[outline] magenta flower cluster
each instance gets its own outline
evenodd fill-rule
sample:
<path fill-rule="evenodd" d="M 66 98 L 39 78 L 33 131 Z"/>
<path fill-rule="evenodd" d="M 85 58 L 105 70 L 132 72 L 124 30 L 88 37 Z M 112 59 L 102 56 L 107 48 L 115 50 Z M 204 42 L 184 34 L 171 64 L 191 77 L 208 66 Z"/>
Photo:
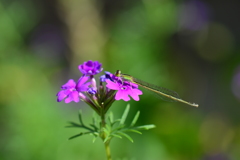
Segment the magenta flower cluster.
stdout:
<path fill-rule="evenodd" d="M 85 99 L 85 95 L 82 93 L 87 92 L 91 93 L 94 89 L 94 85 L 92 82 L 88 82 L 86 81 L 90 80 L 90 75 L 92 78 L 95 74 L 96 74 L 101 72 L 102 70 L 101 66 L 103 65 L 97 61 L 93 62 L 94 61 L 88 61 L 86 62 L 83 63 L 85 64 L 79 65 L 79 69 L 83 74 L 76 83 L 74 80 L 70 79 L 66 84 L 62 85 L 61 89 L 64 89 L 57 93 L 58 98 L 57 99 L 58 102 L 60 102 L 64 99 L 65 99 L 65 103 L 68 103 L 72 101 L 77 102 L 79 102 L 79 98 Z M 91 86 L 93 87 L 90 87 Z"/>
<path fill-rule="evenodd" d="M 89 90 L 89 85 L 92 83 L 88 82 L 87 83 L 85 82 L 89 79 L 87 78 L 89 77 L 83 76 L 78 80 L 77 84 L 73 79 L 67 80 L 69 81 L 60 88 L 64 90 L 62 90 L 57 93 L 58 98 L 57 99 L 58 102 L 63 101 L 61 100 L 65 99 L 65 103 L 70 103 L 71 101 L 78 102 L 79 102 L 79 97 L 85 98 L 84 97 L 84 96 L 79 94 L 82 92 L 85 92 Z"/>
<path fill-rule="evenodd" d="M 131 96 L 135 101 L 139 101 L 139 95 L 142 95 L 142 91 L 138 89 L 138 85 L 135 84 L 122 79 L 121 77 L 118 77 L 113 74 L 109 72 L 105 72 L 105 75 L 100 76 L 99 84 L 98 86 L 94 76 L 99 73 L 103 70 L 102 64 L 97 61 L 90 61 L 85 62 L 78 67 L 82 75 L 76 83 L 73 79 L 68 80 L 68 82 L 61 87 L 62 90 L 57 93 L 57 101 L 60 102 L 64 100 L 65 103 L 70 103 L 71 101 L 78 102 L 81 100 L 85 102 L 91 106 L 95 111 L 100 112 L 99 108 L 105 108 L 106 112 L 115 100 L 120 100 L 129 101 Z"/>

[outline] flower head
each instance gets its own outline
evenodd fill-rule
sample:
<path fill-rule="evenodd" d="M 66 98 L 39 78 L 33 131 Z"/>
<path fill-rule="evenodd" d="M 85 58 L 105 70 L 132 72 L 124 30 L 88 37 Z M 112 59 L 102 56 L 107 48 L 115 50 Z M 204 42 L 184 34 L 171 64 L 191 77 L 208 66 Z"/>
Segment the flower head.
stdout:
<path fill-rule="evenodd" d="M 115 99 L 118 100 L 123 99 L 125 101 L 129 101 L 130 99 L 129 95 L 130 96 L 136 101 L 139 101 L 139 95 L 142 95 L 142 91 L 137 88 L 138 86 L 136 84 L 132 85 L 130 84 L 132 83 L 126 82 L 121 83 L 117 82 L 112 82 L 112 81 L 107 79 L 106 81 L 107 83 L 106 87 L 113 90 L 117 90 L 117 92 L 115 96 Z"/>
<path fill-rule="evenodd" d="M 82 64 L 78 66 L 78 67 L 80 71 L 81 72 L 85 75 L 95 75 L 101 72 L 102 70 L 101 66 L 103 65 L 97 61 L 94 61 L 94 62 L 90 60 L 86 62 L 85 62 Z"/>
<path fill-rule="evenodd" d="M 81 92 L 88 91 L 89 87 L 88 86 L 92 83 L 88 82 L 86 84 L 86 82 L 88 79 L 88 77 L 84 76 L 80 78 L 77 83 L 72 79 L 68 80 L 69 81 L 60 88 L 64 90 L 59 91 L 56 96 L 58 96 L 57 101 L 60 102 L 64 99 L 65 99 L 65 103 L 70 103 L 72 101 L 77 102 L 75 103 L 79 102 L 79 96 L 83 96 L 84 95 L 79 93 Z"/>

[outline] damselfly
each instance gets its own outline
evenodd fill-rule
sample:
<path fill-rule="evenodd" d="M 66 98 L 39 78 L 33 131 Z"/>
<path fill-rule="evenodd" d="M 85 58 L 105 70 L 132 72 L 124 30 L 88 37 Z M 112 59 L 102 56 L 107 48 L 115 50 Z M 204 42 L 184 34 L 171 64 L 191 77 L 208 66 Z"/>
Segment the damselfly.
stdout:
<path fill-rule="evenodd" d="M 161 87 L 148 83 L 138 79 L 126 74 L 121 74 L 121 71 L 119 70 L 117 70 L 115 74 L 115 76 L 119 77 L 123 80 L 128 81 L 132 83 L 134 83 L 142 87 L 155 93 L 160 98 L 167 101 L 174 101 L 181 102 L 187 104 L 191 106 L 198 107 L 198 104 L 188 102 L 180 98 L 178 94 L 174 91 Z"/>

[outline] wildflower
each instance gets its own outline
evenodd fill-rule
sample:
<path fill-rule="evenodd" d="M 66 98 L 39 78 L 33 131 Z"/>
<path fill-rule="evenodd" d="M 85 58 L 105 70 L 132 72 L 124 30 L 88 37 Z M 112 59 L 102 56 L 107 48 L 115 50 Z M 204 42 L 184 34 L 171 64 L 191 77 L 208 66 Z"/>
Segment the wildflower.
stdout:
<path fill-rule="evenodd" d="M 85 75 L 95 75 L 101 72 L 103 68 L 101 68 L 102 64 L 97 61 L 94 61 L 94 62 L 90 60 L 86 62 L 85 62 L 82 64 L 78 66 L 78 67 L 80 71 L 81 72 Z"/>
<path fill-rule="evenodd" d="M 78 102 L 81 100 L 87 104 L 98 114 L 99 118 L 95 116 L 93 118 L 93 122 L 88 126 L 83 123 L 82 116 L 81 112 L 79 112 L 79 124 L 71 121 L 69 127 L 74 127 L 86 130 L 86 131 L 78 133 L 78 134 L 71 137 L 68 139 L 72 139 L 84 135 L 93 135 L 95 140 L 98 136 L 102 139 L 106 149 L 107 157 L 109 160 L 111 159 L 110 150 L 109 144 L 112 138 L 117 137 L 126 137 L 133 142 L 131 137 L 124 132 L 130 132 L 142 133 L 138 130 L 146 129 L 147 130 L 155 127 L 154 125 L 134 126 L 139 116 L 139 112 L 137 112 L 130 126 L 128 127 L 124 127 L 126 126 L 124 122 L 128 114 L 130 107 L 128 104 L 126 108 L 121 119 L 113 120 L 113 114 L 109 114 L 107 118 L 106 114 L 109 109 L 113 103 L 117 100 L 123 99 L 125 101 L 129 101 L 131 96 L 134 100 L 139 101 L 139 96 L 143 93 L 138 89 L 138 85 L 131 82 L 131 79 L 127 77 L 125 80 L 121 75 L 119 70 L 114 74 L 106 71 L 104 76 L 100 76 L 100 81 L 98 84 L 94 76 L 102 71 L 102 64 L 97 61 L 87 61 L 80 65 L 79 64 L 79 69 L 83 74 L 76 83 L 73 79 L 68 80 L 66 84 L 62 85 L 61 90 L 57 94 L 58 98 L 57 99 L 58 102 L 65 101 L 65 103 L 70 103 L 71 101 Z M 119 123 L 118 126 L 108 127 L 117 124 L 115 123 Z"/>
<path fill-rule="evenodd" d="M 86 82 L 89 78 L 85 76 L 84 76 L 80 78 L 77 83 L 72 79 L 71 79 L 65 84 L 60 88 L 64 90 L 59 91 L 56 96 L 58 96 L 57 101 L 60 102 L 64 99 L 65 99 L 65 103 L 70 103 L 72 101 L 77 102 L 75 103 L 79 102 L 79 97 L 84 98 L 84 95 L 79 92 L 83 92 L 88 91 L 89 87 L 88 86 L 92 83 L 88 82 L 86 84 Z"/>
<path fill-rule="evenodd" d="M 130 96 L 136 101 L 139 101 L 139 95 L 142 95 L 142 91 L 136 88 L 139 86 L 135 85 L 137 84 L 131 85 L 131 83 L 125 82 L 121 83 L 117 82 L 113 82 L 110 80 L 106 79 L 107 84 L 106 87 L 113 90 L 117 90 L 117 92 L 115 96 L 115 99 L 118 100 L 123 99 L 125 101 L 129 101 L 130 99 L 129 95 Z"/>

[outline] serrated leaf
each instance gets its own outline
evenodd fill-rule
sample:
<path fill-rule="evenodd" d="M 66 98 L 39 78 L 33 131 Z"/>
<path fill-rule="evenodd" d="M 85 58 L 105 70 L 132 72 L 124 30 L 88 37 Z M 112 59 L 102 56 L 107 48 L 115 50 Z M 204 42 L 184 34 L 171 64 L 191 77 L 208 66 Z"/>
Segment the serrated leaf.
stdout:
<path fill-rule="evenodd" d="M 79 112 L 78 116 L 80 124 L 84 125 L 82 119 L 82 111 L 80 109 Z"/>
<path fill-rule="evenodd" d="M 133 142 L 133 139 L 127 134 L 123 132 L 119 131 L 120 132 L 115 133 L 121 135 L 125 137 L 130 141 Z"/>
<path fill-rule="evenodd" d="M 128 104 L 121 118 L 120 124 L 123 125 L 125 122 L 126 118 L 127 118 L 130 107 L 130 105 Z"/>
<path fill-rule="evenodd" d="M 135 127 L 138 129 L 142 129 L 147 130 L 157 127 L 155 125 L 151 124 L 150 125 L 146 125 Z"/>
<path fill-rule="evenodd" d="M 130 126 L 134 126 L 136 123 L 139 117 L 140 113 L 140 111 L 138 111 L 134 117 L 132 121 Z"/>

